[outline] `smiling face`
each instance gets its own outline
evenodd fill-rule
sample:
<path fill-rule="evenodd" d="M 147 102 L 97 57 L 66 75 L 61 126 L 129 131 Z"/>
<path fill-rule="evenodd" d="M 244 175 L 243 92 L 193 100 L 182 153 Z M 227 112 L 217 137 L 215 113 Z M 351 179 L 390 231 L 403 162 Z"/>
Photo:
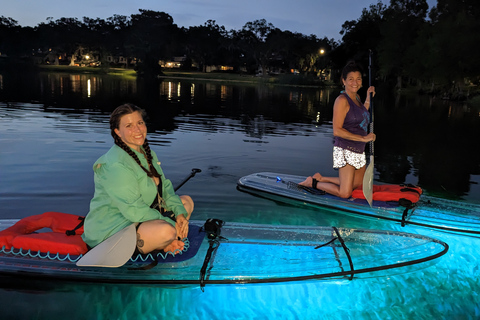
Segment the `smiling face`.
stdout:
<path fill-rule="evenodd" d="M 354 71 L 348 73 L 345 79 L 342 79 L 346 91 L 356 93 L 362 86 L 362 76 L 360 72 L 358 71 Z"/>
<path fill-rule="evenodd" d="M 136 111 L 135 112 L 122 116 L 120 120 L 119 127 L 114 130 L 117 135 L 121 138 L 121 140 L 131 148 L 139 152 L 141 151 L 141 147 L 144 143 L 146 138 L 147 130 L 146 125 L 140 112 Z"/>

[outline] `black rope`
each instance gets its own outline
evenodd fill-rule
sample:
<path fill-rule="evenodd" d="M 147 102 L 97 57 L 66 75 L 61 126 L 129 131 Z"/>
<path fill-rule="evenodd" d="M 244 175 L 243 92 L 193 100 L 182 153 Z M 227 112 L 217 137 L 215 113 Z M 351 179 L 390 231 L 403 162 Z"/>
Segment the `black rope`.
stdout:
<path fill-rule="evenodd" d="M 338 237 L 334 237 L 333 239 L 328 242 L 321 245 L 316 246 L 314 249 L 318 249 L 324 246 L 328 245 L 332 243 L 336 240 L 338 239 Z"/>
<path fill-rule="evenodd" d="M 348 280 L 352 280 L 355 272 L 354 271 L 353 263 L 349 252 L 350 251 L 345 244 L 345 243 L 338 230 L 336 227 L 332 227 L 336 234 L 347 256 L 350 266 L 350 279 Z"/>

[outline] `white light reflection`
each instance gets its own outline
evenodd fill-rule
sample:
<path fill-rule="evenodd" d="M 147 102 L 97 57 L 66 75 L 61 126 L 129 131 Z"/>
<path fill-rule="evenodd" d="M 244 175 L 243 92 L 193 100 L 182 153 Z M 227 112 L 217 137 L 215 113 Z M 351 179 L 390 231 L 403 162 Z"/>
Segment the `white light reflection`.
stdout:
<path fill-rule="evenodd" d="M 89 78 L 87 81 L 87 97 L 91 97 L 91 81 Z"/>

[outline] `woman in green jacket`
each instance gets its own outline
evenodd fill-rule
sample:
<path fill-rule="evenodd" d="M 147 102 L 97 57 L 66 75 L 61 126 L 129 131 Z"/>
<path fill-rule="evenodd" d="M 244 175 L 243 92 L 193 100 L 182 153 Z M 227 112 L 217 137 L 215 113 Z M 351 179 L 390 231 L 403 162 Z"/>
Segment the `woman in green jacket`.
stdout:
<path fill-rule="evenodd" d="M 110 118 L 110 127 L 115 143 L 108 152 L 99 158 L 94 165 L 95 194 L 90 204 L 90 210 L 85 220 L 83 239 L 90 247 L 94 247 L 117 232 L 132 224 L 137 223 L 137 240 L 136 247 L 139 252 L 146 254 L 155 250 L 171 251 L 175 253 L 184 249 L 184 243 L 181 239 L 186 238 L 188 233 L 188 223 L 195 204 L 189 196 L 176 196 L 170 180 L 165 178 L 156 154 L 150 148 L 146 137 L 147 131 L 143 110 L 132 104 L 124 104 L 114 110 Z"/>

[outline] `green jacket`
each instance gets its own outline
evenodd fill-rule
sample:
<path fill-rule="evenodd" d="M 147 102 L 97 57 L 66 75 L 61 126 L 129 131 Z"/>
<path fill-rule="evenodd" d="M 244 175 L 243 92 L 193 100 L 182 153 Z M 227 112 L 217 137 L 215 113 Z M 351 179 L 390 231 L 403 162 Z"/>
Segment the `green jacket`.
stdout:
<path fill-rule="evenodd" d="M 115 144 L 109 151 L 98 159 L 93 166 L 94 174 L 95 192 L 90 204 L 90 211 L 85 218 L 83 240 L 92 248 L 115 233 L 133 223 L 159 219 L 164 220 L 175 226 L 175 222 L 161 215 L 159 211 L 150 207 L 157 194 L 157 187 L 154 182 L 135 161 L 131 156 Z M 152 151 L 153 158 L 152 162 L 157 171 L 162 177 L 162 196 L 166 204 L 166 210 L 174 211 L 175 217 L 181 214 L 188 215 L 179 197 L 175 193 L 171 181 L 165 178 L 156 154 Z M 148 169 L 148 164 L 144 154 L 134 151 L 144 167 Z"/>

